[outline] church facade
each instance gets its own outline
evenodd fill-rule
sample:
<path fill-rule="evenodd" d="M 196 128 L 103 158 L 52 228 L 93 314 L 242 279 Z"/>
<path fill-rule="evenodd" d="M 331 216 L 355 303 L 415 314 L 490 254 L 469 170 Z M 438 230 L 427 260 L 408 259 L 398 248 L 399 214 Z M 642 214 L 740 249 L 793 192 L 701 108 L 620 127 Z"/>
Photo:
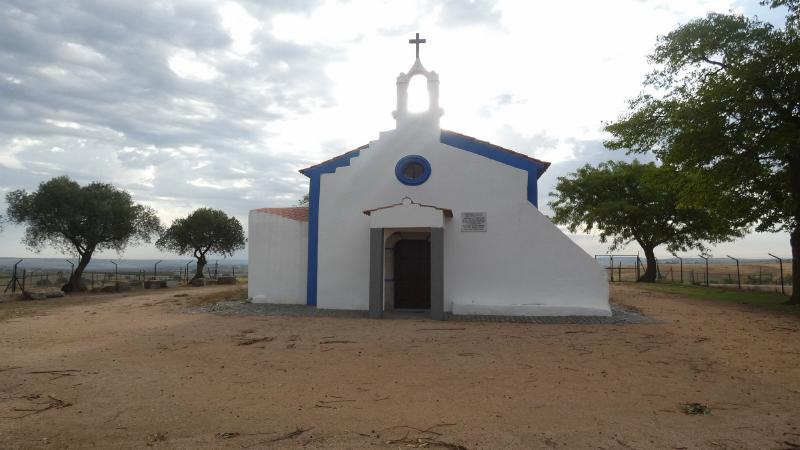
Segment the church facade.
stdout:
<path fill-rule="evenodd" d="M 418 57 L 410 70 L 397 78 L 396 129 L 380 133 L 378 140 L 301 171 L 310 180 L 309 207 L 255 209 L 249 213 L 249 296 L 252 302 L 308 304 L 319 308 L 368 310 L 371 317 L 381 317 L 385 311 L 398 309 L 429 310 L 431 318 L 442 319 L 448 314 L 515 315 L 611 315 L 608 300 L 608 286 L 604 270 L 538 210 L 538 180 L 550 163 L 458 133 L 440 128 L 439 81 L 437 73 L 425 69 Z M 427 78 L 429 103 L 427 112 L 409 113 L 407 106 L 407 90 L 411 77 L 418 75 Z"/>

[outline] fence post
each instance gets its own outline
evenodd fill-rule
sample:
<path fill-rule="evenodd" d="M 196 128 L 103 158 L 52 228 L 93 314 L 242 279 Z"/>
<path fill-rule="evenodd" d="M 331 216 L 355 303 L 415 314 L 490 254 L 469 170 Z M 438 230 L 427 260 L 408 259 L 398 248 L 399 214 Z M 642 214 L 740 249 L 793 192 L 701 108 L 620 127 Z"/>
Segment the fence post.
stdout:
<path fill-rule="evenodd" d="M 195 260 L 190 260 L 186 263 L 185 267 L 186 275 L 185 281 L 186 279 L 186 284 L 188 287 L 189 283 L 189 265 Z"/>
<path fill-rule="evenodd" d="M 730 256 L 731 255 L 725 255 L 729 258 L 732 259 L 736 262 L 737 272 L 737 279 L 738 289 L 741 289 L 741 284 L 740 271 L 739 260 Z"/>
<path fill-rule="evenodd" d="M 113 261 L 108 261 L 113 264 L 114 264 L 115 268 L 115 289 L 119 289 L 118 276 L 118 265 L 117 263 Z"/>
<path fill-rule="evenodd" d="M 611 256 L 610 259 L 609 274 L 610 272 L 610 281 L 613 282 L 614 282 L 614 271 L 613 256 Z"/>
<path fill-rule="evenodd" d="M 706 287 L 709 287 L 709 278 L 708 259 L 711 257 L 705 257 L 701 255 L 697 255 L 701 258 L 704 259 L 705 263 L 705 283 Z"/>
<path fill-rule="evenodd" d="M 779 261 L 780 278 L 781 284 L 781 293 L 785 295 L 784 281 L 783 274 L 782 263 L 782 259 L 770 253 L 767 254 L 771 256 Z"/>

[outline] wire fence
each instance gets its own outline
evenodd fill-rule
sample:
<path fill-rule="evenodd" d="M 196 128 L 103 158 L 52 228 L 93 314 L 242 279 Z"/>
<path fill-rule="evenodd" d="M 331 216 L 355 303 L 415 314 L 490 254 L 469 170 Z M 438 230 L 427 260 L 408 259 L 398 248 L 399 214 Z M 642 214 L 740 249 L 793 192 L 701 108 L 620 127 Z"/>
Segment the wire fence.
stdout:
<path fill-rule="evenodd" d="M 83 282 L 89 291 L 101 291 L 112 292 L 135 289 L 185 286 L 190 284 L 196 272 L 196 266 L 191 262 L 179 267 L 174 266 L 160 268 L 156 265 L 153 269 L 120 270 L 117 265 L 107 270 L 85 270 L 82 275 Z M 0 294 L 12 294 L 28 290 L 42 288 L 60 288 L 67 283 L 73 272 L 73 268 L 57 269 L 23 268 L 16 266 L 0 270 Z M 247 266 L 210 263 L 204 269 L 205 283 L 218 283 L 233 284 L 246 280 L 248 273 Z"/>
<path fill-rule="evenodd" d="M 721 258 L 679 258 L 657 259 L 656 268 L 656 281 L 701 286 L 781 292 L 791 295 L 792 289 L 792 259 L 780 258 L 767 254 L 771 259 L 744 259 L 731 257 Z M 605 269 L 609 282 L 635 282 L 645 273 L 646 263 L 639 255 L 595 255 L 595 260 Z"/>

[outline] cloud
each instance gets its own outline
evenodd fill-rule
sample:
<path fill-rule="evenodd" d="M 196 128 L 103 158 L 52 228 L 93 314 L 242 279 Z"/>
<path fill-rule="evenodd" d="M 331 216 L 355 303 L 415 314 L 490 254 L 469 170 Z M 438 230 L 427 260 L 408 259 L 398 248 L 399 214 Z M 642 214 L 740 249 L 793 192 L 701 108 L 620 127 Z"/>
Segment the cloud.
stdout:
<path fill-rule="evenodd" d="M 294 115 L 308 109 L 307 104 L 329 104 L 331 84 L 322 68 L 338 57 L 338 49 L 326 46 L 309 46 L 277 39 L 268 28 L 274 15 L 290 11 L 304 14 L 315 2 L 233 2 L 223 1 L 157 2 L 79 2 L 11 1 L 0 15 L 0 147 L 0 186 L 4 191 L 20 188 L 31 190 L 41 181 L 64 173 L 82 182 L 97 180 L 111 182 L 131 192 L 137 200 L 155 207 L 166 222 L 199 206 L 218 207 L 245 220 L 247 210 L 265 205 L 294 203 L 307 191 L 306 179 L 296 172 L 298 161 L 269 145 L 270 126 L 289 110 Z"/>
<path fill-rule="evenodd" d="M 276 13 L 286 11 L 285 3 L 273 10 L 264 4 L 221 2 L 85 2 L 78 4 L 12 1 L 0 17 L 0 95 L 5 100 L 0 107 L 0 139 L 4 149 L 0 157 L 1 170 L 29 170 L 48 176 L 66 173 L 83 180 L 96 178 L 119 183 L 144 199 L 181 195 L 197 204 L 208 198 L 202 189 L 192 189 L 189 179 L 242 178 L 230 168 L 248 171 L 252 181 L 222 183 L 235 193 L 228 208 L 239 214 L 256 205 L 235 201 L 246 196 L 265 202 L 286 197 L 285 185 L 277 192 L 269 181 L 288 169 L 284 158 L 271 156 L 281 150 L 260 147 L 269 134 L 263 130 L 285 110 L 299 111 L 311 99 L 328 102 L 330 84 L 321 68 L 337 53 L 277 40 L 262 27 Z M 44 163 L 44 151 L 58 147 L 57 157 L 49 152 L 49 166 Z M 304 180 L 299 175 L 294 179 L 300 197 Z M 155 191 L 160 179 L 169 180 L 164 191 Z M 152 180 L 140 179 L 142 169 L 154 174 Z M 299 12 L 310 6 L 309 2 L 296 2 Z M 292 70 L 273 69 L 284 65 Z"/>
<path fill-rule="evenodd" d="M 496 9 L 496 1 L 492 0 L 446 0 L 439 4 L 440 11 L 439 16 L 439 21 L 442 26 L 460 26 L 481 24 L 484 25 L 496 25 L 500 20 L 500 11 Z"/>
<path fill-rule="evenodd" d="M 296 170 L 363 144 L 393 126 L 395 76 L 412 64 L 414 52 L 406 40 L 418 31 L 428 40 L 421 53 L 427 67 L 440 73 L 444 126 L 554 162 L 540 184 L 540 193 L 549 192 L 556 176 L 598 158 L 625 157 L 601 149 L 601 121 L 613 119 L 636 92 L 647 69 L 645 57 L 658 35 L 706 10 L 725 11 L 735 6 L 731 0 L 672 2 L 584 2 L 578 15 L 573 4 L 553 2 L 423 0 L 407 1 L 377 0 L 199 0 L 54 2 L 43 0 L 5 0 L 0 21 L 0 191 L 35 188 L 40 182 L 64 173 L 81 182 L 101 180 L 131 191 L 135 199 L 156 208 L 166 223 L 202 205 L 222 209 L 244 220 L 250 208 L 295 204 L 307 190 L 307 179 Z M 19 253 L 18 229 L 7 227 L 0 242 L 0 254 Z M 137 254 L 154 255 L 152 248 Z"/>

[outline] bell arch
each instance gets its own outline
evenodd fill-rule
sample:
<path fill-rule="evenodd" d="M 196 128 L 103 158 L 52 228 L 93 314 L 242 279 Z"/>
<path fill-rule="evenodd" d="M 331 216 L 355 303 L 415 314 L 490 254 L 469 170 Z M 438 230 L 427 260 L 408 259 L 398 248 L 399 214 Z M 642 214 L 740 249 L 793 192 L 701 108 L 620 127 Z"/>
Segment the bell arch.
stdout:
<path fill-rule="evenodd" d="M 425 69 L 420 60 L 416 59 L 415 63 L 408 72 L 399 74 L 396 81 L 397 91 L 397 106 L 392 115 L 394 119 L 395 117 L 397 129 L 411 121 L 421 118 L 426 118 L 434 120 L 438 128 L 439 118 L 443 115 L 443 111 L 439 105 L 439 75 L 434 71 L 429 71 Z M 417 113 L 408 112 L 408 89 L 411 78 L 418 75 L 423 77 L 427 80 L 428 106 L 427 110 Z"/>

